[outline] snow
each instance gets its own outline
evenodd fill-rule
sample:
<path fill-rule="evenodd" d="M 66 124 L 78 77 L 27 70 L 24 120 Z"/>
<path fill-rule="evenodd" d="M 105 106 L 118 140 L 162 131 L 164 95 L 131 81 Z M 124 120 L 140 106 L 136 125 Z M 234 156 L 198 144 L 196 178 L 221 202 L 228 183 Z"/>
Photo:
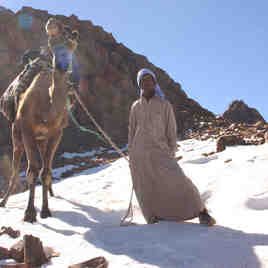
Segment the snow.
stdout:
<path fill-rule="evenodd" d="M 56 197 L 49 197 L 49 205 L 54 217 L 42 220 L 39 216 L 42 198 L 41 186 L 37 186 L 36 197 L 36 206 L 38 213 L 37 223 L 31 224 L 22 221 L 28 197 L 28 192 L 15 195 L 9 198 L 6 208 L 0 208 L 0 226 L 10 226 L 21 231 L 21 237 L 16 239 L 10 238 L 6 235 L 0 236 L 0 246 L 8 248 L 21 239 L 24 234 L 31 234 L 40 238 L 44 246 L 50 246 L 60 253 L 59 257 L 52 258 L 51 262 L 41 267 L 64 267 L 99 256 L 103 256 L 108 260 L 110 268 L 128 267 L 143 268 L 219 268 L 223 267 L 234 268 L 251 268 L 268 267 L 268 144 L 258 145 L 228 147 L 225 151 L 205 157 L 201 154 L 215 151 L 215 140 L 200 141 L 194 140 L 179 141 L 180 146 L 176 156 L 184 156 L 178 163 L 197 186 L 211 214 L 217 221 L 217 225 L 212 227 L 201 226 L 196 219 L 182 223 L 165 221 L 147 226 L 134 196 L 133 202 L 134 208 L 134 221 L 136 225 L 125 227 L 120 227 L 120 218 L 124 216 L 128 205 L 132 186 L 128 163 L 123 157 L 109 164 L 87 170 L 71 178 L 63 179 L 53 184 Z M 0 264 L 11 263 L 14 260 L 1 260 Z M 58 175 L 65 169 L 58 169 L 53 171 Z M 97 154 L 90 151 L 88 155 Z"/>

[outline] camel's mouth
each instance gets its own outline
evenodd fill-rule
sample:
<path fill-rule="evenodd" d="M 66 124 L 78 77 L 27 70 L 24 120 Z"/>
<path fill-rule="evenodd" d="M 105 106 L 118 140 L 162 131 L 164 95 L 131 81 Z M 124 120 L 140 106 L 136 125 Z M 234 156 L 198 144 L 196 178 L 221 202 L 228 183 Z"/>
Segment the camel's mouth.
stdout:
<path fill-rule="evenodd" d="M 70 70 L 71 72 L 72 64 L 72 52 L 64 47 L 62 46 L 60 47 L 56 47 L 54 51 L 56 68 L 61 71 L 66 72 Z"/>

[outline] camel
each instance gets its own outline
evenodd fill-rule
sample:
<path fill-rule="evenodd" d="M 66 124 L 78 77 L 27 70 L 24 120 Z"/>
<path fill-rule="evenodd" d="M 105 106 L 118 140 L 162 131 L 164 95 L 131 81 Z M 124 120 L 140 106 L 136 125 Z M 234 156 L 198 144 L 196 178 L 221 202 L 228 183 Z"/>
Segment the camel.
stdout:
<path fill-rule="evenodd" d="M 13 150 L 12 173 L 9 184 L 8 190 L 0 204 L 1 208 L 5 206 L 9 196 L 13 191 L 17 181 L 19 180 L 19 169 L 22 156 L 25 151 L 28 163 L 26 175 L 29 188 L 29 195 L 28 204 L 24 214 L 24 221 L 32 223 L 36 221 L 36 212 L 34 204 L 36 181 L 39 175 L 42 183 L 43 202 L 40 217 L 45 218 L 52 216 L 48 205 L 48 191 L 53 194 L 51 186 L 52 184 L 52 164 L 54 156 L 63 134 L 63 130 L 68 124 L 68 120 L 66 108 L 66 100 L 67 96 L 70 92 L 70 88 L 67 86 L 68 68 L 70 56 L 73 51 L 65 49 L 65 51 L 60 51 L 53 53 L 53 67 L 51 72 L 47 71 L 42 71 L 36 75 L 30 86 L 27 89 L 20 97 L 15 120 L 12 124 L 12 134 Z M 39 166 L 39 157 L 41 161 Z"/>

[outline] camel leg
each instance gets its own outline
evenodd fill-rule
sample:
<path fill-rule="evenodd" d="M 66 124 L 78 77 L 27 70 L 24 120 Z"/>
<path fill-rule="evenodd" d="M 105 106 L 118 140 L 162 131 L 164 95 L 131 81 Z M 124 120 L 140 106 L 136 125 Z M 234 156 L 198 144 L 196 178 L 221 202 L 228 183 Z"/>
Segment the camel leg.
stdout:
<path fill-rule="evenodd" d="M 41 155 L 42 167 L 42 168 L 39 174 L 39 175 L 41 179 L 43 175 L 42 175 L 44 171 L 43 172 L 43 168 L 45 165 L 44 163 L 47 150 L 47 140 L 43 140 L 45 141 L 40 141 L 38 145 L 40 154 Z M 52 187 L 52 183 L 51 183 L 48 190 L 51 197 L 54 197 L 54 193 Z"/>
<path fill-rule="evenodd" d="M 32 223 L 36 221 L 36 211 L 34 205 L 35 191 L 36 179 L 37 181 L 39 171 L 38 166 L 38 147 L 35 139 L 31 132 L 29 127 L 24 123 L 23 127 L 22 128 L 22 136 L 28 162 L 27 173 L 27 178 L 29 186 L 29 196 L 28 203 L 24 216 L 24 221 Z"/>
<path fill-rule="evenodd" d="M 55 196 L 54 192 L 52 188 L 52 182 L 48 190 L 51 197 L 54 197 Z"/>
<path fill-rule="evenodd" d="M 43 192 L 43 201 L 41 213 L 41 218 L 44 218 L 51 217 L 51 213 L 49 209 L 48 202 L 48 191 L 52 191 L 52 165 L 55 153 L 60 141 L 62 137 L 63 131 L 61 130 L 56 134 L 52 136 L 54 137 L 49 138 L 47 142 L 46 150 L 42 149 L 41 150 L 42 168 L 40 173 L 40 177 L 42 182 Z"/>
<path fill-rule="evenodd" d="M 47 166 L 46 161 L 47 161 L 46 156 L 48 144 L 48 140 L 44 140 L 39 142 L 38 146 L 41 158 L 42 166 L 39 175 L 41 179 L 42 184 L 42 188 L 43 194 L 42 192 L 43 200 L 42 207 L 40 217 L 43 218 L 52 217 L 51 213 L 48 207 L 48 202 L 47 191 L 48 193 L 49 189 L 52 189 L 51 182 L 50 185 L 49 185 L 45 183 L 52 179 L 51 178 L 51 172 L 45 167 Z"/>
<path fill-rule="evenodd" d="M 12 133 L 13 151 L 12 172 L 11 177 L 9 181 L 9 184 L 7 192 L 4 197 L 0 204 L 0 207 L 5 207 L 9 197 L 13 192 L 16 187 L 16 185 L 20 185 L 19 176 L 19 170 L 20 166 L 21 158 L 24 152 L 24 147 L 22 142 L 20 133 L 13 123 L 12 129 Z"/>

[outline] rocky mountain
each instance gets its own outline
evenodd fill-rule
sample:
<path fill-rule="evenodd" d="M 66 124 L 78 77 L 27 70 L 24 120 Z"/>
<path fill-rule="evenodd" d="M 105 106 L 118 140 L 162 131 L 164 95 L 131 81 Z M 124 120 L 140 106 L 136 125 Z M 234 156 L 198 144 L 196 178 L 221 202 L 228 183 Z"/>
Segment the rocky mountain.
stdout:
<path fill-rule="evenodd" d="M 175 82 L 167 73 L 148 61 L 146 57 L 135 53 L 122 44 L 117 42 L 111 33 L 106 33 L 101 26 L 97 26 L 88 20 L 79 20 L 74 14 L 69 17 L 59 15 L 54 16 L 73 29 L 78 30 L 80 34 L 80 42 L 76 55 L 82 67 L 83 83 L 79 93 L 83 101 L 98 123 L 118 145 L 125 144 L 127 140 L 127 130 L 129 110 L 134 100 L 138 98 L 138 91 L 136 81 L 136 74 L 140 68 L 149 68 L 156 73 L 160 85 L 167 97 L 173 105 L 178 123 L 178 134 L 183 135 L 185 129 L 190 128 L 198 118 L 207 117 L 214 117 L 213 113 L 202 107 L 195 101 L 189 98 L 179 83 Z M 34 49 L 47 44 L 47 39 L 44 27 L 47 20 L 53 16 L 46 11 L 37 10 L 30 7 L 24 7 L 16 13 L 1 7 L 0 12 L 0 94 L 2 94 L 9 84 L 22 69 L 21 58 L 26 49 Z M 69 127 L 65 129 L 64 136 L 58 151 L 79 151 L 101 143 L 94 135 L 81 132 L 70 119 Z M 10 145 L 10 126 L 4 117 L 0 114 L 0 146 Z M 97 130 L 80 106 L 76 104 L 73 110 L 75 116 L 80 124 L 92 130 Z"/>
<path fill-rule="evenodd" d="M 229 105 L 228 109 L 224 112 L 223 117 L 235 123 L 242 123 L 253 124 L 259 121 L 265 122 L 265 121 L 261 114 L 254 108 L 249 107 L 247 104 L 245 104 L 243 100 L 235 100 Z"/>

